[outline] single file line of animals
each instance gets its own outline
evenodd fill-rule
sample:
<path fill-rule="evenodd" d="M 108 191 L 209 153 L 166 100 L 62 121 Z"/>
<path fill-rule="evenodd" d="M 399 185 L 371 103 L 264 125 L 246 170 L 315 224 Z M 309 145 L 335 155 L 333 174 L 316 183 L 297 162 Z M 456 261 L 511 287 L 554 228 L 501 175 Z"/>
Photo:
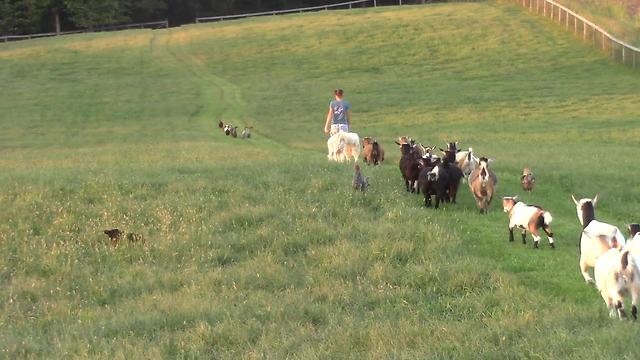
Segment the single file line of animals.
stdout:
<path fill-rule="evenodd" d="M 640 224 L 629 224 L 629 241 L 616 226 L 597 220 L 594 213 L 599 197 L 578 199 L 571 195 L 582 230 L 580 236 L 580 254 L 579 265 L 581 273 L 586 282 L 595 284 L 603 299 L 611 317 L 627 318 L 624 302 L 624 296 L 631 296 L 631 317 L 637 319 L 637 303 L 640 298 Z M 447 143 L 446 149 L 439 148 L 443 156 L 434 155 L 434 146 L 426 147 L 407 136 L 400 136 L 396 142 L 400 149 L 399 169 L 407 192 L 424 194 L 426 207 L 432 206 L 431 196 L 435 197 L 435 209 L 442 202 L 455 203 L 459 182 L 466 181 L 481 213 L 486 213 L 496 192 L 498 180 L 490 165 L 494 160 L 484 157 L 475 157 L 472 147 L 465 151 L 459 151 L 457 142 Z M 551 213 L 540 206 L 526 204 L 520 201 L 517 196 L 507 196 L 502 199 L 503 210 L 508 216 L 509 241 L 514 241 L 514 229 L 521 230 L 522 242 L 526 244 L 527 231 L 532 235 L 534 249 L 539 248 L 541 230 L 546 234 L 551 248 L 556 248 L 550 223 L 553 219 Z M 360 146 L 358 134 L 339 132 L 328 139 L 329 160 L 344 162 L 353 157 L 357 163 L 359 152 L 353 148 Z M 364 137 L 365 164 L 379 165 L 383 160 L 375 160 L 373 143 L 382 146 L 371 137 Z M 530 168 L 525 167 L 520 178 L 523 191 L 532 192 L 536 184 L 536 179 Z M 365 192 L 370 180 L 362 175 L 360 166 L 356 164 L 352 187 Z M 595 279 L 588 272 L 592 267 Z"/>

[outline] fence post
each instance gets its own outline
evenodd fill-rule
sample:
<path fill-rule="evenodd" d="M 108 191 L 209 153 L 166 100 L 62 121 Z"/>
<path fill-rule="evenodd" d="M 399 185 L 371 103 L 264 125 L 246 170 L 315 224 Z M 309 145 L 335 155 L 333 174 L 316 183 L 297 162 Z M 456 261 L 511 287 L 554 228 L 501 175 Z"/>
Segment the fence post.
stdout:
<path fill-rule="evenodd" d="M 623 44 L 622 49 L 622 61 L 624 65 L 626 65 L 625 58 L 625 47 Z"/>

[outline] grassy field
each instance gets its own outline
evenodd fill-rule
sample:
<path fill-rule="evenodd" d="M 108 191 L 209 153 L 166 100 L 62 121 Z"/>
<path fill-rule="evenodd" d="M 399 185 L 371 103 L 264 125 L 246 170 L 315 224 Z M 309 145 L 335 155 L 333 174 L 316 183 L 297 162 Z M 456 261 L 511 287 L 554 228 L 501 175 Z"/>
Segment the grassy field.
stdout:
<path fill-rule="evenodd" d="M 640 2 L 636 0 L 560 0 L 558 2 L 576 11 L 605 29 L 613 35 L 637 47 L 640 46 Z"/>
<path fill-rule="evenodd" d="M 597 291 L 584 283 L 578 269 L 578 222 L 570 194 L 585 198 L 600 193 L 597 217 L 620 226 L 640 220 L 637 152 L 640 135 L 640 80 L 636 72 L 614 63 L 543 18 L 532 17 L 518 7 L 490 1 L 481 3 L 363 9 L 260 18 L 163 30 L 89 34 L 0 45 L 0 358 L 463 358 L 639 358 L 639 324 L 611 320 Z M 398 135 L 410 135 L 429 145 L 455 140 L 496 161 L 500 197 L 519 193 L 525 201 L 543 205 L 554 215 L 557 250 L 508 243 L 507 219 L 496 199 L 488 215 L 480 216 L 468 190 L 462 186 L 458 204 L 424 210 L 421 197 L 405 193 L 397 166 L 399 154 L 392 142 Z M 366 195 L 351 191 L 352 165 L 328 163 L 322 127 L 332 89 L 342 87 L 354 107 L 353 130 L 363 136 L 376 136 L 387 149 L 388 159 L 382 167 L 363 169 L 373 185 Z M 101 230 L 113 227 L 144 234 L 147 246 L 124 243 L 113 249 Z M 215 126 L 220 117 L 239 126 L 254 125 L 254 138 L 248 142 L 224 136 Z M 531 195 L 521 193 L 518 177 L 523 166 L 531 166 L 540 184 Z"/>

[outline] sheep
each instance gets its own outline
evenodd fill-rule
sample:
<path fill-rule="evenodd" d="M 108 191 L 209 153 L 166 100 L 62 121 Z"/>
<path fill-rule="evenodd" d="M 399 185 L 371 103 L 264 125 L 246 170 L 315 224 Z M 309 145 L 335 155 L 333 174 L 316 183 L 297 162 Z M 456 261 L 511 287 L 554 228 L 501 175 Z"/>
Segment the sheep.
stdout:
<path fill-rule="evenodd" d="M 247 139 L 251 138 L 251 131 L 252 127 L 244 127 L 244 128 L 241 134 L 241 138 L 243 139 Z"/>
<path fill-rule="evenodd" d="M 361 173 L 360 166 L 356 163 L 354 169 L 355 171 L 354 178 L 352 182 L 352 187 L 355 189 L 360 190 L 364 192 L 368 189 L 369 185 L 369 179 L 368 177 L 364 177 Z"/>
<path fill-rule="evenodd" d="M 473 150 L 471 147 L 466 151 L 460 151 L 456 153 L 456 164 L 462 171 L 464 175 L 464 181 L 467 181 L 471 173 L 478 165 L 479 159 L 473 155 Z"/>
<path fill-rule="evenodd" d="M 526 204 L 518 200 L 517 196 L 512 197 L 503 197 L 503 211 L 508 214 L 509 220 L 509 241 L 514 242 L 513 229 L 517 227 L 522 230 L 522 238 L 523 244 L 526 244 L 526 235 L 527 229 L 531 234 L 534 241 L 534 248 L 538 250 L 541 237 L 538 233 L 538 229 L 542 228 L 547 235 L 550 247 L 555 249 L 553 234 L 550 225 L 552 218 L 551 214 L 540 207 Z"/>
<path fill-rule="evenodd" d="M 594 272 L 596 286 L 600 292 L 603 299 L 609 311 L 609 316 L 614 319 L 616 315 L 621 319 L 626 318 L 626 314 L 623 301 L 623 296 L 630 294 L 631 296 L 632 308 L 631 313 L 634 320 L 637 320 L 637 301 L 640 294 L 640 271 L 635 257 L 631 255 L 629 251 L 621 251 L 613 247 L 599 257 L 595 265 Z"/>
<path fill-rule="evenodd" d="M 401 151 L 402 155 L 399 162 L 399 167 L 403 178 L 405 182 L 407 192 L 416 192 L 418 183 L 419 173 L 420 173 L 419 164 L 418 160 L 413 153 L 411 145 L 407 143 L 401 144 Z"/>
<path fill-rule="evenodd" d="M 497 187 L 498 180 L 495 174 L 488 166 L 489 160 L 486 158 L 480 157 L 478 166 L 473 170 L 469 176 L 469 186 L 475 198 L 481 214 L 486 213 L 491 202 Z"/>
<path fill-rule="evenodd" d="M 578 201 L 573 194 L 571 196 L 576 208 L 578 218 L 582 226 L 582 230 L 580 240 L 580 259 L 579 264 L 581 271 L 583 277 L 587 283 L 594 283 L 593 279 L 588 273 L 588 268 L 593 268 L 596 264 L 597 259 L 611 248 L 622 249 L 626 243 L 624 237 L 618 228 L 612 225 L 599 221 L 595 219 L 595 208 L 598 198 L 597 194 L 593 199 L 585 198 Z"/>
<path fill-rule="evenodd" d="M 524 191 L 530 192 L 533 190 L 535 183 L 535 177 L 528 167 L 525 167 L 522 174 L 521 179 L 521 183 Z"/>
<path fill-rule="evenodd" d="M 355 133 L 340 131 L 330 137 L 327 142 L 328 150 L 328 157 L 330 160 L 342 162 L 352 156 L 357 163 L 360 152 L 360 143 L 359 136 Z"/>

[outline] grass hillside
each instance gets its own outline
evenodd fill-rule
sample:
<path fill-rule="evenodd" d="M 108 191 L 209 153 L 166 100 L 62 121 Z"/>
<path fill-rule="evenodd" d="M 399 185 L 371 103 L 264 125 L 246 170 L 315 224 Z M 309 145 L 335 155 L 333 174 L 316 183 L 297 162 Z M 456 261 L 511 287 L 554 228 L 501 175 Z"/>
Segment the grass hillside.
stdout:
<path fill-rule="evenodd" d="M 0 347 L 0 358 L 448 358 L 639 358 L 639 324 L 611 320 L 597 291 L 584 283 L 578 269 L 578 240 L 580 228 L 570 196 L 590 197 L 599 192 L 598 218 L 620 226 L 640 220 L 637 160 L 640 79 L 636 72 L 614 63 L 544 19 L 531 16 L 516 6 L 490 2 L 378 8 L 266 17 L 162 30 L 88 34 L 0 45 Z M 500 197 L 519 193 L 526 202 L 543 205 L 553 213 L 557 250 L 548 249 L 545 238 L 539 251 L 508 240 L 507 219 L 496 198 L 488 215 L 480 216 L 467 188 L 462 185 L 457 204 L 436 210 L 422 208 L 422 197 L 405 193 L 397 166 L 399 154 L 392 142 L 398 135 L 411 135 L 427 145 L 455 141 L 495 160 Z M 342 87 L 353 106 L 353 129 L 361 136 L 376 136 L 387 150 L 387 162 L 380 167 L 363 169 L 373 185 L 366 195 L 351 191 L 352 165 L 328 163 L 322 127 L 333 88 Z M 114 227 L 143 234 L 147 245 L 124 243 L 113 249 L 102 231 Z M 216 127 L 220 117 L 239 126 L 254 125 L 254 138 L 248 142 L 224 136 Z M 532 195 L 523 194 L 518 184 L 521 167 L 530 166 L 540 182 Z"/>
<path fill-rule="evenodd" d="M 640 1 L 636 0 L 560 0 L 556 2 L 564 5 L 580 14 L 609 32 L 614 36 L 636 47 L 640 46 Z"/>

